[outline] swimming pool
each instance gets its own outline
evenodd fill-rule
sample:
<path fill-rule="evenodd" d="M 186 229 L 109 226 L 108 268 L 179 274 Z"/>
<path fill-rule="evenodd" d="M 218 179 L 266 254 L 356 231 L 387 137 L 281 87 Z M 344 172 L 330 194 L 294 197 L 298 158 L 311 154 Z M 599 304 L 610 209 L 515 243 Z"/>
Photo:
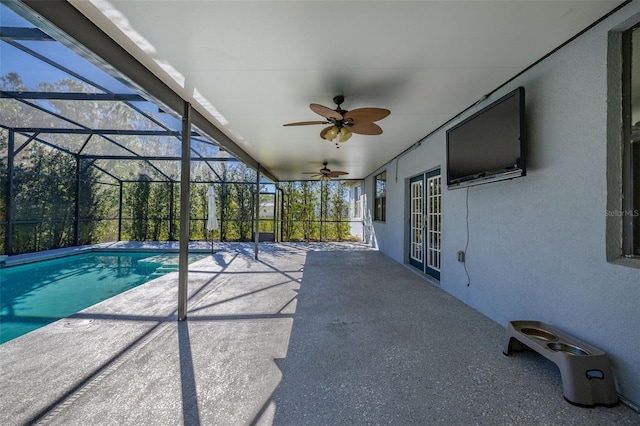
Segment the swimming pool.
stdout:
<path fill-rule="evenodd" d="M 4 268 L 0 268 L 0 344 L 72 314 L 106 299 L 178 269 L 178 253 L 142 252 L 90 252 L 81 254 Z M 205 254 L 189 254 L 189 263 L 204 258 Z"/>

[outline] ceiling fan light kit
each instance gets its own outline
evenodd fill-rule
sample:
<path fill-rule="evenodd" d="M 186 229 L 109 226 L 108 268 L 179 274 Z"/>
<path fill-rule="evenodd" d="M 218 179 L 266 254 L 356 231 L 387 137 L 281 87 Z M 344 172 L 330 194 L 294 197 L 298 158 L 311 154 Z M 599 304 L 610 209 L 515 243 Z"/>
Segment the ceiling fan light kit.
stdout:
<path fill-rule="evenodd" d="M 331 126 L 325 134 L 324 132 L 324 139 L 331 141 L 333 141 L 336 137 L 339 131 L 339 130 L 337 126 Z"/>
<path fill-rule="evenodd" d="M 320 136 L 329 141 L 333 141 L 337 137 L 339 142 L 345 142 L 352 136 L 352 132 L 348 130 L 348 128 L 344 126 L 340 127 L 336 126 L 331 126 L 324 135 Z"/>
<path fill-rule="evenodd" d="M 310 104 L 310 109 L 316 113 L 324 117 L 327 121 L 308 121 L 284 124 L 284 126 L 292 126 L 322 124 L 327 124 L 331 125 L 320 132 L 320 137 L 326 140 L 333 141 L 337 137 L 339 142 L 345 142 L 351 137 L 353 133 L 365 135 L 377 135 L 382 134 L 382 129 L 377 125 L 373 123 L 386 117 L 390 114 L 389 110 L 381 108 L 361 108 L 349 111 L 341 109 L 341 105 L 344 101 L 344 96 L 337 96 L 332 99 L 337 105 L 337 109 L 333 109 L 317 104 Z"/>
<path fill-rule="evenodd" d="M 349 131 L 346 127 L 342 127 L 340 130 L 338 140 L 340 142 L 345 142 L 352 136 L 352 132 Z"/>

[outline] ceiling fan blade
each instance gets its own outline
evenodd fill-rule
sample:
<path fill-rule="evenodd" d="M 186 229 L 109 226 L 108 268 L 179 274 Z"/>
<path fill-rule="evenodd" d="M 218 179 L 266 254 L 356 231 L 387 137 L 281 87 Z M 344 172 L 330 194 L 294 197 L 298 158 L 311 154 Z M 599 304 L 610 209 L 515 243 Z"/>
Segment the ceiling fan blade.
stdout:
<path fill-rule="evenodd" d="M 332 178 L 343 176 L 348 174 L 348 172 L 340 171 L 331 171 L 326 175 Z"/>
<path fill-rule="evenodd" d="M 354 123 L 365 122 L 372 122 L 380 120 L 386 117 L 390 114 L 390 110 L 379 108 L 361 108 L 349 111 L 344 114 L 344 119 L 348 119 L 353 120 Z"/>
<path fill-rule="evenodd" d="M 346 127 L 353 133 L 365 135 L 378 135 L 383 133 L 382 129 L 374 123 L 368 122 L 364 122 L 360 123 L 355 123 Z"/>
<path fill-rule="evenodd" d="M 328 122 L 326 121 L 306 121 L 302 122 L 297 122 L 284 124 L 283 126 L 296 126 L 309 125 L 324 124 L 328 124 Z"/>
<path fill-rule="evenodd" d="M 327 107 L 317 104 L 312 103 L 310 106 L 311 110 L 316 113 L 328 119 L 333 118 L 337 120 L 342 120 L 343 116 L 339 113 Z"/>

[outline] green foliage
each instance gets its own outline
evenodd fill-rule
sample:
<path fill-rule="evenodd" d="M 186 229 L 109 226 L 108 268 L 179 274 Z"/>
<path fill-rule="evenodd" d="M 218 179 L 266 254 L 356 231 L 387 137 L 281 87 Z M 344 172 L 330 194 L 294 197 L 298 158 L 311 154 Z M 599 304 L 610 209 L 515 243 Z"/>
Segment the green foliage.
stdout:
<path fill-rule="evenodd" d="M 13 217 L 17 220 L 44 220 L 49 221 L 32 224 L 16 225 L 13 230 L 13 251 L 20 253 L 30 251 L 31 246 L 36 250 L 68 246 L 73 244 L 74 234 L 73 221 L 75 216 L 76 190 L 75 181 L 64 176 L 75 176 L 76 168 L 76 162 L 73 157 L 56 150 L 49 149 L 41 145 L 32 145 L 29 155 L 31 166 L 28 174 L 22 164 L 16 165 L 13 183 L 14 189 Z"/>
<path fill-rule="evenodd" d="M 296 188 L 294 182 L 283 182 L 279 186 L 283 194 L 283 203 L 282 201 L 283 210 L 281 218 L 282 235 L 283 241 L 292 241 L 295 229 L 294 213 L 294 208 L 296 196 L 295 192 Z"/>
<path fill-rule="evenodd" d="M 169 219 L 170 215 L 171 187 L 173 184 L 170 182 L 155 183 L 151 186 L 150 197 L 150 203 L 148 207 L 149 223 L 149 239 L 152 241 L 167 241 L 170 237 L 170 223 Z"/>
<path fill-rule="evenodd" d="M 349 212 L 348 197 L 349 189 L 344 181 L 305 181 L 301 182 L 282 182 L 279 186 L 283 194 L 283 212 L 281 213 L 282 237 L 284 241 L 308 241 L 312 240 L 323 241 L 337 241 L 353 239 L 349 233 Z"/>
<path fill-rule="evenodd" d="M 332 227 L 329 231 L 333 238 L 339 241 L 343 240 L 349 236 L 349 223 L 344 221 L 349 219 L 349 205 L 346 200 L 348 199 L 349 194 L 349 190 L 344 182 L 330 182 L 331 186 L 327 185 L 327 193 L 326 198 L 328 201 L 327 211 L 329 214 L 329 219 L 332 220 Z"/>
<path fill-rule="evenodd" d="M 101 172 L 93 167 L 87 166 L 81 175 L 81 179 L 79 183 L 79 221 L 78 244 L 90 244 L 103 241 L 116 241 L 118 236 L 117 228 L 119 187 L 113 184 L 101 183 L 99 180 Z"/>
<path fill-rule="evenodd" d="M 137 241 L 165 241 L 177 239 L 179 219 L 176 213 L 179 208 L 178 184 L 167 182 L 152 182 L 145 176 L 140 176 L 140 180 L 136 182 L 128 182 L 123 185 L 123 232 L 122 239 Z M 172 189 L 175 193 L 172 198 Z M 171 211 L 173 201 L 173 213 Z"/>
<path fill-rule="evenodd" d="M 255 185 L 242 183 L 256 181 L 256 176 L 255 172 L 243 164 L 239 164 L 238 167 L 234 168 L 231 173 L 231 180 L 241 183 L 231 184 L 231 189 L 233 222 L 237 231 L 238 240 L 243 241 L 250 241 L 253 223 L 252 220 L 254 216 Z"/>
<path fill-rule="evenodd" d="M 244 164 L 226 162 L 217 165 L 216 171 L 223 181 L 228 183 L 215 186 L 217 202 L 217 210 L 220 224 L 219 233 L 220 239 L 224 241 L 251 241 L 253 222 L 256 172 Z"/>
<path fill-rule="evenodd" d="M 76 177 L 78 170 L 78 162 L 75 156 L 32 140 L 27 145 L 23 145 L 27 140 L 25 136 L 16 134 L 15 148 L 21 147 L 21 151 L 14 157 L 12 228 L 12 252 L 16 254 L 102 241 L 106 238 L 115 239 L 113 229 L 117 229 L 108 217 L 113 217 L 114 194 L 113 187 L 97 182 L 103 173 L 85 163 L 79 181 Z M 10 125 L 54 127 L 63 120 L 40 113 L 25 104 L 4 99 L 0 103 L 4 125 Z M 101 103 L 84 104 L 81 111 L 70 102 L 50 100 L 50 104 L 57 112 L 79 120 L 102 120 L 106 117 L 117 117 L 121 112 L 111 104 L 112 112 Z M 6 207 L 8 172 L 8 131 L 3 129 L 0 133 L 0 182 L 2 197 L 0 208 L 0 222 L 8 220 Z M 92 91 L 86 84 L 72 80 L 64 80 L 54 84 L 41 84 L 34 90 L 76 92 Z M 30 90 L 16 73 L 10 73 L 0 77 L 0 87 L 5 90 Z M 2 237 L 0 252 L 6 253 L 5 237 L 8 231 L 6 225 L 0 225 Z M 70 135 L 49 135 L 51 140 L 55 139 L 65 147 Z M 76 212 L 81 220 L 76 223 Z"/>
<path fill-rule="evenodd" d="M 7 162 L 7 138 L 8 132 L 4 129 L 0 129 L 0 201 L 0 223 L 6 222 L 7 218 L 6 202 L 3 202 L 8 199 L 7 186 L 8 177 Z M 5 251 L 0 251 L 1 253 Z"/>
<path fill-rule="evenodd" d="M 190 188 L 190 240 L 208 240 L 207 235 L 211 233 L 206 228 L 207 221 L 208 199 L 208 185 L 191 183 Z"/>
<path fill-rule="evenodd" d="M 153 165 L 145 161 L 86 161 L 73 154 L 81 149 L 96 154 L 126 153 L 133 151 L 152 156 L 175 155 L 179 153 L 180 143 L 174 137 L 154 136 L 113 135 L 109 138 L 98 136 L 50 134 L 38 136 L 61 148 L 56 149 L 35 139 L 30 141 L 23 135 L 16 135 L 15 148 L 21 148 L 14 158 L 12 226 L 12 250 L 13 254 L 84 244 L 117 240 L 121 221 L 122 240 L 153 241 L 177 240 L 179 234 L 180 214 L 180 184 L 171 180 L 179 179 L 179 163 L 166 161 Z M 240 162 L 229 161 L 213 164 L 195 162 L 191 169 L 189 234 L 192 241 L 212 238 L 207 228 L 207 190 L 209 185 L 215 186 L 219 227 L 213 237 L 225 241 L 248 241 L 252 239 L 255 212 L 256 172 Z M 285 182 L 280 184 L 283 194 L 283 208 L 277 207 L 284 241 L 340 240 L 349 238 L 347 188 L 344 182 Z M 123 129 L 151 129 L 157 126 L 150 121 L 142 118 L 123 102 L 84 101 L 80 103 L 53 99 L 46 102 L 59 115 L 89 127 Z M 6 126 L 69 127 L 69 122 L 41 112 L 23 103 L 0 99 L 3 122 Z M 5 239 L 8 232 L 8 130 L 0 129 L 0 253 L 7 253 Z M 96 89 L 82 82 L 68 79 L 53 83 L 42 83 L 33 88 L 28 88 L 16 73 L 0 76 L 0 89 L 14 91 L 34 90 L 51 92 L 88 93 Z M 278 232 L 273 218 L 262 216 L 258 222 L 260 232 Z M 275 201 L 275 195 L 260 198 L 262 208 Z M 122 185 L 102 170 L 124 177 Z"/>
<path fill-rule="evenodd" d="M 138 182 L 126 183 L 123 187 L 123 219 L 124 226 L 123 239 L 144 241 L 149 240 L 164 241 L 171 238 L 177 239 L 179 223 L 179 184 L 151 182 L 146 176 L 141 176 Z M 213 185 L 216 195 L 218 219 L 220 226 L 213 237 L 226 241 L 249 241 L 252 236 L 254 199 L 255 193 L 255 172 L 242 163 L 227 162 L 218 164 L 215 171 L 218 176 L 229 183 Z M 190 184 L 190 200 L 189 236 L 191 240 L 207 240 L 211 238 L 211 232 L 206 229 L 208 210 L 208 187 L 213 183 L 201 183 L 214 178 L 201 168 L 194 178 L 200 182 Z M 173 223 L 170 222 L 172 201 L 170 194 L 172 184 L 174 186 L 173 209 Z M 170 230 L 174 229 L 173 236 Z"/>
<path fill-rule="evenodd" d="M 136 241 L 146 241 L 149 228 L 148 218 L 149 214 L 150 191 L 151 187 L 145 176 L 140 176 L 140 181 L 126 185 L 127 190 L 123 189 L 123 199 L 124 204 L 122 214 L 130 220 L 124 230 L 125 239 Z"/>

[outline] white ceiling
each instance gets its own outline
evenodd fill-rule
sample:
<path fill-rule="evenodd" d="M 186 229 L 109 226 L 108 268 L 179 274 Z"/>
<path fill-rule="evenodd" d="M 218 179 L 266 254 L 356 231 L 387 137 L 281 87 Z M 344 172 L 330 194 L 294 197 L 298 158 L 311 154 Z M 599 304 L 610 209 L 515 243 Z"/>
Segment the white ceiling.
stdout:
<path fill-rule="evenodd" d="M 323 161 L 329 161 L 329 169 L 349 171 L 348 178 L 363 178 L 492 91 L 622 3 L 616 1 L 208 1 L 69 0 L 81 12 L 213 122 L 248 153 L 281 181 L 308 178 L 301 172 L 320 170 Z M 284 123 L 323 119 L 308 108 L 311 102 L 334 108 L 333 96 L 345 95 L 344 109 L 375 107 L 390 109 L 392 115 L 378 122 L 384 132 L 381 136 L 355 135 L 337 149 L 334 144 L 319 138 L 323 125 L 283 127 Z"/>

